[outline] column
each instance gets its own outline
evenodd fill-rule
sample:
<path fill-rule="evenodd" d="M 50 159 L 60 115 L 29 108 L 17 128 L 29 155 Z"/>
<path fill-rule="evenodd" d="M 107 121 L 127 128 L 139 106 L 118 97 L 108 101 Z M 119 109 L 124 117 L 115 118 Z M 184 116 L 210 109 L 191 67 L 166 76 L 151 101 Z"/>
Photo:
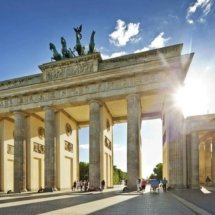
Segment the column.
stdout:
<path fill-rule="evenodd" d="M 56 139 L 55 135 L 56 131 L 55 126 L 55 113 L 54 108 L 50 107 L 46 107 L 44 108 L 45 112 L 45 192 L 51 192 L 55 190 L 56 190 Z"/>
<path fill-rule="evenodd" d="M 26 188 L 26 146 L 25 133 L 26 129 L 25 120 L 25 114 L 22 112 L 16 112 L 14 113 L 15 121 L 14 140 L 14 192 L 23 192 L 27 191 Z"/>
<path fill-rule="evenodd" d="M 208 140 L 205 144 L 205 176 L 204 180 L 206 180 L 207 175 L 210 179 L 212 178 L 211 175 L 211 140 Z"/>
<path fill-rule="evenodd" d="M 191 133 L 191 153 L 190 151 L 191 159 L 191 169 L 190 167 L 191 175 L 191 188 L 199 188 L 199 144 L 198 131 L 197 133 L 196 131 Z"/>
<path fill-rule="evenodd" d="M 77 143 L 76 150 L 77 148 L 76 153 L 76 170 L 77 168 L 76 175 L 78 177 L 73 179 L 77 182 L 77 179 L 79 182 L 80 178 L 80 174 L 79 161 L 79 128 L 77 125 L 77 137 L 76 135 L 77 141 Z"/>
<path fill-rule="evenodd" d="M 201 142 L 199 146 L 199 174 L 200 178 L 199 179 L 201 184 L 204 184 L 205 182 L 206 177 L 205 172 L 205 142 Z"/>
<path fill-rule="evenodd" d="M 215 137 L 213 137 L 212 140 L 212 157 L 211 162 L 212 166 L 211 171 L 212 169 L 212 181 L 214 185 L 215 183 Z"/>
<path fill-rule="evenodd" d="M 89 177 L 90 189 L 95 189 L 95 190 L 99 189 L 100 185 L 100 165 L 101 159 L 100 161 L 101 153 L 100 155 L 101 143 L 101 123 L 100 102 L 96 100 L 92 100 L 89 105 L 90 111 L 89 133 Z"/>
<path fill-rule="evenodd" d="M 136 182 L 138 176 L 138 178 L 142 177 L 141 172 L 141 161 L 142 163 L 141 156 L 141 140 L 140 136 L 141 122 L 141 111 L 140 98 L 139 96 L 135 94 L 130 94 L 132 95 L 128 95 L 127 100 L 127 174 L 128 176 L 127 180 L 128 188 L 131 189 L 136 189 Z"/>

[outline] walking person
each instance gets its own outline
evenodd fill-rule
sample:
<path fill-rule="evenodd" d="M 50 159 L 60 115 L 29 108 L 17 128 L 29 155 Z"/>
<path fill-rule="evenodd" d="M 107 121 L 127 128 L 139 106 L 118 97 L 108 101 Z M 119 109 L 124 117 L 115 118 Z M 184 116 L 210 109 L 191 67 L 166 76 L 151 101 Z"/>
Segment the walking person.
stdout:
<path fill-rule="evenodd" d="M 101 191 L 103 191 L 105 187 L 105 182 L 104 178 L 101 182 Z"/>
<path fill-rule="evenodd" d="M 139 192 L 141 188 L 141 182 L 140 178 L 137 178 L 136 183 L 137 188 L 137 192 Z"/>
<path fill-rule="evenodd" d="M 146 182 L 143 178 L 142 180 L 141 183 L 141 188 L 143 191 L 144 193 L 146 186 Z"/>
<path fill-rule="evenodd" d="M 76 191 L 76 186 L 77 184 L 75 180 L 72 187 L 72 191 Z"/>
<path fill-rule="evenodd" d="M 166 186 L 168 181 L 167 181 L 165 177 L 164 178 L 162 181 L 163 191 L 166 192 Z"/>

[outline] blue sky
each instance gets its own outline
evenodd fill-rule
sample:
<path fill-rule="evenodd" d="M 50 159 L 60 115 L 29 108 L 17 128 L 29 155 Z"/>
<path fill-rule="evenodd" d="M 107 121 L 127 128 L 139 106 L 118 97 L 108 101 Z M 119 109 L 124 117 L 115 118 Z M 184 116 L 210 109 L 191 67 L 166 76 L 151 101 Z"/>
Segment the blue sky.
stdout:
<path fill-rule="evenodd" d="M 89 1 L 85 0 L 74 1 L 68 0 L 48 0 L 44 1 L 40 0 L 21 0 L 17 1 L 11 0 L 0 0 L 0 81 L 12 78 L 39 73 L 38 65 L 49 62 L 51 58 L 51 53 L 49 49 L 49 42 L 53 42 L 60 52 L 60 37 L 65 36 L 68 46 L 73 48 L 75 44 L 75 36 L 73 28 L 82 24 L 82 44 L 87 46 L 89 42 L 91 31 L 95 29 L 96 33 L 95 38 L 97 51 L 101 52 L 103 58 L 112 57 L 160 47 L 180 43 L 184 43 L 183 53 L 196 52 L 185 82 L 188 89 L 196 95 L 190 99 L 186 99 L 187 103 L 194 99 L 192 108 L 188 108 L 185 115 L 190 115 L 215 112 L 215 101 L 213 93 L 215 90 L 215 53 L 214 49 L 215 45 L 215 11 L 214 0 L 165 0 L 161 1 L 155 0 L 110 0 L 106 1 L 96 0 Z M 144 122 L 143 130 L 148 131 L 143 133 L 147 142 L 151 139 L 152 142 L 158 142 L 159 147 L 161 144 L 161 138 L 159 125 L 161 121 L 157 120 L 152 122 Z M 119 132 L 115 135 L 120 137 L 114 141 L 119 145 L 118 151 L 120 151 L 122 136 L 125 137 L 126 125 L 121 125 L 115 129 Z M 204 105 L 200 108 L 199 102 L 204 98 Z M 83 144 L 87 142 L 87 139 L 83 139 Z M 86 130 L 84 136 L 88 136 Z M 150 133 L 151 137 L 145 135 Z M 202 92 L 195 90 L 195 87 Z M 156 164 L 151 162 L 151 166 Z M 204 90 L 205 94 L 201 94 Z M 126 149 L 124 147 L 121 152 Z"/>

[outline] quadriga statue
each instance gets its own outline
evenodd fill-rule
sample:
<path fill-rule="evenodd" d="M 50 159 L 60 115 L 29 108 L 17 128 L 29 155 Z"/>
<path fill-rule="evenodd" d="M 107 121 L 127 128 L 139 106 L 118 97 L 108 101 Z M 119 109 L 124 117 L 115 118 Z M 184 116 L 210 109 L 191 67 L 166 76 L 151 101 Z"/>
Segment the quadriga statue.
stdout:
<path fill-rule="evenodd" d="M 51 60 L 56 60 L 57 61 L 62 59 L 62 57 L 60 53 L 59 54 L 54 44 L 53 43 L 49 43 L 49 47 L 53 54 L 53 58 L 52 56 Z"/>

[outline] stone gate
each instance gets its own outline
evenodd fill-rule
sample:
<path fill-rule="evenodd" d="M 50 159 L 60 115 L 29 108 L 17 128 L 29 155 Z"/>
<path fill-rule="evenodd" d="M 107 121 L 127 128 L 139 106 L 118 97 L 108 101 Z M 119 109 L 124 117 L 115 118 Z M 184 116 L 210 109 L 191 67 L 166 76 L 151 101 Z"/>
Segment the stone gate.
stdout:
<path fill-rule="evenodd" d="M 186 179 L 186 166 L 183 140 L 184 134 L 183 130 L 184 120 L 182 113 L 174 106 L 172 95 L 178 87 L 182 85 L 193 57 L 193 53 L 181 55 L 182 43 L 167 47 L 105 60 L 102 59 L 99 53 L 95 53 L 87 55 L 44 64 L 40 66 L 42 73 L 0 82 L 0 132 L 1 144 L 0 151 L 1 155 L 0 164 L 0 189 L 5 192 L 12 189 L 16 192 L 28 190 L 36 190 L 41 187 L 49 189 L 66 189 L 71 188 L 74 181 L 79 179 L 79 152 L 78 131 L 80 127 L 89 126 L 89 159 L 90 165 L 89 179 L 91 188 L 98 189 L 100 185 L 100 181 L 104 178 L 108 187 L 113 187 L 113 124 L 127 122 L 127 156 L 128 188 L 135 188 L 136 178 L 141 176 L 141 138 L 140 134 L 141 120 L 148 119 L 161 118 L 163 122 L 163 151 L 164 173 L 171 186 L 180 187 L 186 187 L 188 183 Z"/>

